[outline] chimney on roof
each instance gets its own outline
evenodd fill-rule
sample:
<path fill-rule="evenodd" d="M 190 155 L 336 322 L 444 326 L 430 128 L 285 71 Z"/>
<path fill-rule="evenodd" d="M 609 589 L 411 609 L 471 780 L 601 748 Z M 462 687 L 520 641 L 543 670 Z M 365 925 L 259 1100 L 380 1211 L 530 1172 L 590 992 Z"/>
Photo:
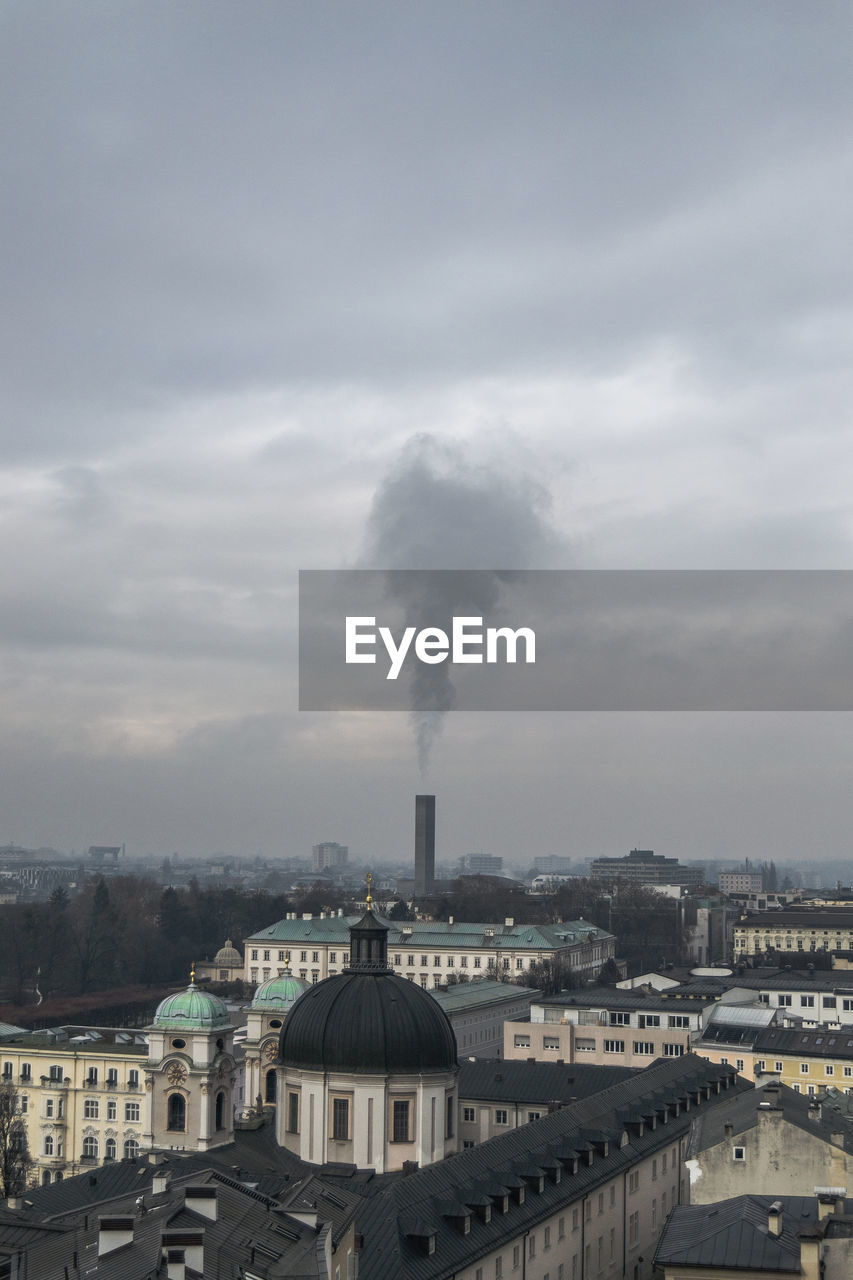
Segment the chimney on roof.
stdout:
<path fill-rule="evenodd" d="M 216 1186 L 212 1184 L 188 1185 L 184 1192 L 184 1200 L 185 1208 L 192 1210 L 211 1221 L 217 1221 L 217 1199 Z"/>
<path fill-rule="evenodd" d="M 783 1206 L 781 1201 L 777 1200 L 770 1204 L 768 1211 L 768 1229 L 770 1233 L 775 1236 L 779 1236 L 782 1232 L 783 1212 Z"/>
<path fill-rule="evenodd" d="M 166 1172 L 161 1172 L 153 1176 L 152 1183 L 152 1194 L 155 1195 L 163 1194 L 168 1190 L 170 1182 L 170 1174 Z"/>
<path fill-rule="evenodd" d="M 165 1261 L 168 1280 L 185 1280 L 187 1270 L 194 1271 L 200 1275 L 204 1275 L 204 1231 L 167 1231 L 161 1233 L 161 1258 Z"/>
<path fill-rule="evenodd" d="M 133 1241 L 134 1227 L 134 1217 L 127 1215 L 112 1215 L 99 1217 L 98 1248 L 98 1258 L 103 1257 Z"/>

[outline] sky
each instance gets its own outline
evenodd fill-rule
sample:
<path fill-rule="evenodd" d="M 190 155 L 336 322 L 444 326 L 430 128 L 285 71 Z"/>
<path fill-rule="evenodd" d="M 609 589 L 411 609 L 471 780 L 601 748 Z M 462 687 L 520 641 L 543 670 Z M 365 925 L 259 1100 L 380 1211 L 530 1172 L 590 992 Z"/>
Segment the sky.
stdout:
<path fill-rule="evenodd" d="M 849 713 L 448 713 L 432 734 L 426 767 L 407 714 L 297 711 L 297 571 L 328 568 L 843 569 L 851 568 L 851 253 L 853 11 L 845 1 L 719 0 L 712 5 L 626 0 L 352 0 L 348 2 L 0 2 L 0 252 L 3 258 L 0 478 L 0 842 L 67 849 L 125 842 L 129 854 L 306 856 L 317 840 L 339 840 L 363 860 L 410 857 L 415 792 L 436 792 L 438 859 L 484 850 L 526 867 L 536 855 L 598 856 L 644 846 L 680 858 L 838 859 L 849 856 L 853 720 Z"/>

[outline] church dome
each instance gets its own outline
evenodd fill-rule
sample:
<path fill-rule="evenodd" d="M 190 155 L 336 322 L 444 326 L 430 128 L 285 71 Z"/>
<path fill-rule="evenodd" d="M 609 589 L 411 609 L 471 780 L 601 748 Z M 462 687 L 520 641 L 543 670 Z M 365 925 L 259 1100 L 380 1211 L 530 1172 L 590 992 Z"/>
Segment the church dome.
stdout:
<path fill-rule="evenodd" d="M 215 995 L 197 988 L 193 982 L 185 991 L 166 997 L 157 1008 L 154 1019 L 154 1027 L 189 1030 L 206 1030 L 231 1025 L 227 1008 L 224 1002 Z"/>
<path fill-rule="evenodd" d="M 305 980 L 295 976 L 287 969 L 285 973 L 269 979 L 259 985 L 255 992 L 251 1008 L 272 1009 L 279 1011 L 288 1011 L 305 991 L 312 985 Z"/>
<path fill-rule="evenodd" d="M 214 964 L 218 966 L 242 966 L 243 962 L 243 958 L 241 954 L 237 949 L 233 947 L 231 939 L 227 939 L 224 945 L 216 954 L 214 960 Z"/>
<path fill-rule="evenodd" d="M 419 986 L 390 972 L 374 973 L 349 970 L 329 978 L 306 991 L 287 1015 L 280 1037 L 280 1059 L 285 1067 L 309 1070 L 381 1074 L 449 1071 L 456 1067 L 457 1053 L 455 1036 L 446 1015 L 435 1000 Z"/>
<path fill-rule="evenodd" d="M 285 1020 L 280 1039 L 280 1059 L 285 1067 L 309 1070 L 379 1074 L 444 1072 L 456 1069 L 456 1039 L 448 1019 L 436 1001 L 418 985 L 394 974 L 387 966 L 387 924 L 372 913 L 369 895 L 366 915 L 350 929 L 350 962 L 347 970 L 309 988 L 295 1004 Z"/>

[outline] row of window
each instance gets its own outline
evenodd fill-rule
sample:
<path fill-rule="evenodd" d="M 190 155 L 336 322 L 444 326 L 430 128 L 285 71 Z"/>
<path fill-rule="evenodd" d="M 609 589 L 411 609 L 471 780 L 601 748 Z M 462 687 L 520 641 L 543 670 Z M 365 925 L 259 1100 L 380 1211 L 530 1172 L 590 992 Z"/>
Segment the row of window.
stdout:
<path fill-rule="evenodd" d="M 391 1141 L 401 1143 L 414 1141 L 414 1105 L 410 1099 L 391 1099 Z M 336 1141 L 351 1141 L 351 1099 L 347 1097 L 332 1098 L 331 1123 L 331 1138 Z M 287 1132 L 298 1135 L 300 1126 L 300 1094 L 296 1091 L 289 1091 L 287 1101 Z M 451 1095 L 446 1097 L 445 1138 L 452 1138 L 454 1133 L 455 1098 Z"/>
<path fill-rule="evenodd" d="M 63 1143 L 60 1137 L 55 1138 L 51 1135 L 46 1135 L 43 1144 L 43 1156 L 50 1158 L 63 1158 Z M 82 1158 L 88 1161 L 99 1159 L 99 1139 L 90 1135 L 83 1140 Z M 123 1145 L 123 1159 L 135 1159 L 139 1153 L 139 1142 L 134 1138 L 126 1140 Z M 109 1138 L 105 1140 L 104 1155 L 106 1160 L 115 1160 L 117 1156 L 117 1144 L 115 1138 Z"/>
<path fill-rule="evenodd" d="M 84 1119 L 98 1119 L 100 1114 L 100 1107 L 99 1100 L 86 1098 L 84 1102 Z M 124 1119 L 128 1122 L 138 1122 L 140 1118 L 140 1102 L 125 1102 L 124 1107 Z M 108 1100 L 106 1110 L 106 1119 L 116 1119 L 117 1105 L 114 1100 Z"/>
<path fill-rule="evenodd" d="M 49 1067 L 47 1079 L 53 1083 L 63 1082 L 64 1077 L 62 1065 L 54 1064 Z M 32 1063 L 24 1062 L 20 1064 L 20 1079 L 22 1083 L 32 1083 Z M 119 1074 L 117 1068 L 108 1068 L 105 1081 L 107 1087 L 119 1087 Z M 139 1088 L 139 1069 L 129 1069 L 126 1088 L 133 1089 Z M 98 1086 L 99 1072 L 98 1067 L 88 1067 L 86 1077 L 86 1083 L 90 1086 Z M 2 1079 L 7 1082 L 14 1077 L 14 1064 L 8 1060 L 3 1062 L 2 1073 Z"/>

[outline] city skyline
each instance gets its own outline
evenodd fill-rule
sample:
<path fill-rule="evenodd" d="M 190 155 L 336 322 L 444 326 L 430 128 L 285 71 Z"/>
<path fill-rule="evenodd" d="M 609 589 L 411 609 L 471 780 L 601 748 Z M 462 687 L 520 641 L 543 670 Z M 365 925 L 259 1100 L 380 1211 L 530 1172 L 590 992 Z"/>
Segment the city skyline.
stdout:
<path fill-rule="evenodd" d="M 3 215 L 7 319 L 0 463 L 5 554 L 0 579 L 0 839 L 29 847 L 124 843 L 143 854 L 237 848 L 270 857 L 327 833 L 384 861 L 412 848 L 411 796 L 437 794 L 436 858 L 452 830 L 454 853 L 480 848 L 513 863 L 521 849 L 576 857 L 646 845 L 684 859 L 833 861 L 848 856 L 851 716 L 841 713 L 450 713 L 430 730 L 427 772 L 418 767 L 418 733 L 405 714 L 297 712 L 297 571 L 311 568 L 846 569 L 852 557 L 848 487 L 851 313 L 845 208 L 850 204 L 849 7 L 836 3 L 726 2 L 711 7 L 515 4 L 212 5 L 109 7 L 81 1 L 69 7 L 4 6 Z"/>

